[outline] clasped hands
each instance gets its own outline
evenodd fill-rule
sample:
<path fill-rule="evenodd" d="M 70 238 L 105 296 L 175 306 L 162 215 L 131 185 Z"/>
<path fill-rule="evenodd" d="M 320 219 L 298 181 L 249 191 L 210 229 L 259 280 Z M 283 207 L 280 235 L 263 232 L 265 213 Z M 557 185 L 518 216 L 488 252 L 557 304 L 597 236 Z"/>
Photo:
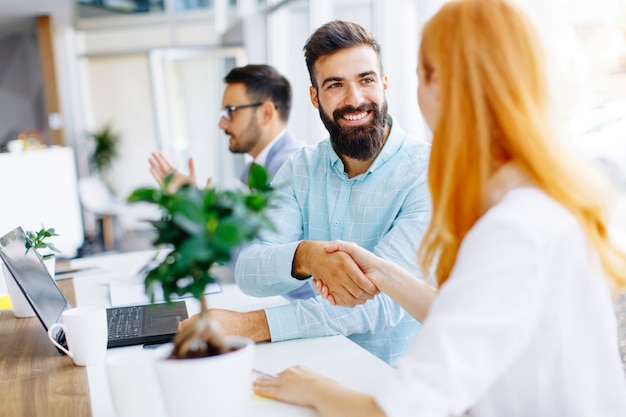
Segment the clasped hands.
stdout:
<path fill-rule="evenodd" d="M 328 256 L 323 264 L 314 275 L 313 282 L 318 293 L 332 305 L 351 307 L 362 304 L 376 296 L 380 291 L 377 284 L 383 277 L 383 271 L 380 263 L 381 259 L 372 253 L 354 243 L 338 240 L 324 244 L 323 249 Z"/>

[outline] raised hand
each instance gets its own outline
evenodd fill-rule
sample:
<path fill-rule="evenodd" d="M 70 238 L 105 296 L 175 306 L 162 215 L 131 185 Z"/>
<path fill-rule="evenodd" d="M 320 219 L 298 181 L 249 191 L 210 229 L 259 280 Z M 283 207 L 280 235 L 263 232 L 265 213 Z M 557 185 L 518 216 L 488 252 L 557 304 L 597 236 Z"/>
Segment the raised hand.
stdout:
<path fill-rule="evenodd" d="M 176 192 L 182 185 L 189 184 L 193 186 L 196 186 L 195 169 L 193 159 L 189 158 L 188 163 L 189 175 L 185 175 L 172 166 L 165 156 L 161 153 L 153 152 L 149 160 L 150 168 L 150 172 L 159 185 L 163 185 L 165 178 L 171 173 L 175 174 L 168 185 L 167 191 L 171 193 Z"/>

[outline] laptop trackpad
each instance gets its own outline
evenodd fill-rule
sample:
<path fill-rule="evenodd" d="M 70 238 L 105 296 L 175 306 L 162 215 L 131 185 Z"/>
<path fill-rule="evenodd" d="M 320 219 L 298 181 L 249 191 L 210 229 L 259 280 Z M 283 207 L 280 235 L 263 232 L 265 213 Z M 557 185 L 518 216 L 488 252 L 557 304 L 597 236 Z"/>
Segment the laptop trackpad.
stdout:
<path fill-rule="evenodd" d="M 147 316 L 144 321 L 145 325 L 143 330 L 144 336 L 155 334 L 176 333 L 178 328 L 178 324 L 188 317 L 184 302 L 171 305 L 161 304 L 153 306 L 148 306 L 144 312 Z"/>

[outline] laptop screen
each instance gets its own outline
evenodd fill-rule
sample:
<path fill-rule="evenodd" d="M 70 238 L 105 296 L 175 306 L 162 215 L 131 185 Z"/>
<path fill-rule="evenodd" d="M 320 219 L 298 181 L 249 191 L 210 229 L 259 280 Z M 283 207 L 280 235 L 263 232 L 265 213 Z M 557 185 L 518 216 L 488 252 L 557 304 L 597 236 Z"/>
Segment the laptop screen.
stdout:
<path fill-rule="evenodd" d="M 26 237 L 22 228 L 18 227 L 0 238 L 0 256 L 20 287 L 27 294 L 26 298 L 35 306 L 34 310 L 47 330 L 50 326 L 58 321 L 63 311 L 70 306 L 54 280 L 49 274 L 38 253 L 34 249 L 26 250 Z"/>

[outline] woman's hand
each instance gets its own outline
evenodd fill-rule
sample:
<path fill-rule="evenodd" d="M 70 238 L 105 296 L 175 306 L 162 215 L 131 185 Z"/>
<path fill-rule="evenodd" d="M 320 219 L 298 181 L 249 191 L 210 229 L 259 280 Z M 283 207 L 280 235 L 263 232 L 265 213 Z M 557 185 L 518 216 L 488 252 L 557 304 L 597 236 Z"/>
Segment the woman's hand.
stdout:
<path fill-rule="evenodd" d="M 296 366 L 287 369 L 275 377 L 260 377 L 253 382 L 253 389 L 256 394 L 292 404 L 313 408 L 319 413 L 320 417 L 384 417 L 384 414 L 371 395 L 350 389 L 330 378 L 321 375 L 302 366 Z"/>
<path fill-rule="evenodd" d="M 253 383 L 254 392 L 259 395 L 298 405 L 310 407 L 314 406 L 313 387 L 318 383 L 326 380 L 331 381 L 331 380 L 304 367 L 300 366 L 295 366 L 285 370 L 274 377 L 259 377 Z"/>

